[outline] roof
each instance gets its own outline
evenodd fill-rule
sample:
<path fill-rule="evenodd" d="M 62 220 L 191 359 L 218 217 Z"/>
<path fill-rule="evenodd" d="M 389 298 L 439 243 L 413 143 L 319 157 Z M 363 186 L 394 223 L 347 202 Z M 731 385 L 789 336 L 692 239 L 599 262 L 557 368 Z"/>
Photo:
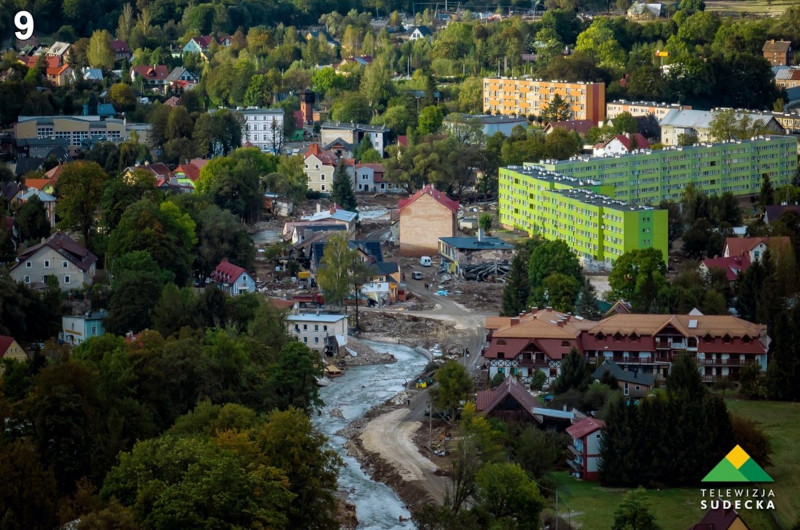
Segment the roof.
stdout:
<path fill-rule="evenodd" d="M 572 425 L 565 430 L 574 439 L 580 439 L 598 430 L 605 428 L 605 424 L 602 420 L 593 418 L 587 417 Z"/>
<path fill-rule="evenodd" d="M 660 123 L 661 127 L 668 126 L 683 128 L 702 129 L 709 129 L 715 114 L 714 110 L 710 111 L 706 111 L 690 109 L 672 109 L 661 119 Z M 752 112 L 736 111 L 737 120 L 747 115 L 753 122 L 757 120 L 766 124 L 775 119 L 772 115 L 756 112 Z"/>
<path fill-rule="evenodd" d="M 320 160 L 323 165 L 332 165 L 334 166 L 338 164 L 339 158 L 334 152 L 323 149 L 319 144 L 311 144 L 305 154 L 304 158 L 314 156 Z"/>
<path fill-rule="evenodd" d="M 655 375 L 651 374 L 632 372 L 621 368 L 611 359 L 605 359 L 603 363 L 596 369 L 592 375 L 592 379 L 600 380 L 606 372 L 610 372 L 617 381 L 636 383 L 652 387 L 655 381 Z"/>
<path fill-rule="evenodd" d="M 127 43 L 119 39 L 115 39 L 111 41 L 111 47 L 115 54 L 124 53 L 130 53 L 130 49 Z"/>
<path fill-rule="evenodd" d="M 422 25 L 415 27 L 415 31 L 418 31 L 421 35 L 426 36 L 430 36 L 433 34 L 431 30 L 426 26 Z"/>
<path fill-rule="evenodd" d="M 291 300 L 286 300 L 278 298 L 272 297 L 267 297 L 267 302 L 275 307 L 279 309 L 290 309 L 294 307 L 295 302 Z"/>
<path fill-rule="evenodd" d="M 2 335 L 0 335 L 0 358 L 2 358 L 15 340 L 14 337 Z"/>
<path fill-rule="evenodd" d="M 71 71 L 71 67 L 67 64 L 55 67 L 48 67 L 46 70 L 46 75 L 50 76 L 54 76 L 60 75 L 68 70 Z"/>
<path fill-rule="evenodd" d="M 624 336 L 635 333 L 640 336 L 651 336 L 657 334 L 669 324 L 685 336 L 703 336 L 722 337 L 726 335 L 732 337 L 743 337 L 758 338 L 766 330 L 765 326 L 747 321 L 731 315 L 678 315 L 638 314 L 617 314 L 602 320 L 587 331 L 591 335 L 596 335 L 600 333 L 607 335 L 613 335 L 618 333 Z"/>
<path fill-rule="evenodd" d="M 86 273 L 97 260 L 97 258 L 93 253 L 82 246 L 61 231 L 57 231 L 44 242 L 25 249 L 18 258 L 19 261 L 12 268 L 12 270 L 23 265 L 26 260 L 37 253 L 45 247 L 51 248 Z"/>
<path fill-rule="evenodd" d="M 290 315 L 286 317 L 286 321 L 314 322 L 335 323 L 348 318 L 347 315 L 335 314 L 325 314 L 308 313 L 302 314 Z"/>
<path fill-rule="evenodd" d="M 755 247 L 762 243 L 768 247 L 778 244 L 783 245 L 790 244 L 790 240 L 788 236 L 782 236 L 778 237 L 761 237 L 739 238 L 726 238 L 725 243 L 726 254 L 733 256 L 752 251 Z"/>
<path fill-rule="evenodd" d="M 29 178 L 31 179 L 25 179 L 24 185 L 29 189 L 34 188 L 32 189 L 42 190 L 46 186 L 51 183 L 49 178 Z"/>
<path fill-rule="evenodd" d="M 372 264 L 376 269 L 379 274 L 384 275 L 388 275 L 393 274 L 398 272 L 399 268 L 397 262 L 379 262 Z"/>
<path fill-rule="evenodd" d="M 218 264 L 214 271 L 210 275 L 211 279 L 219 283 L 232 284 L 244 273 L 246 273 L 245 269 L 229 262 L 227 258 L 223 258 L 222 262 Z"/>
<path fill-rule="evenodd" d="M 400 213 L 408 206 L 424 195 L 429 195 L 435 199 L 438 202 L 449 209 L 456 215 L 459 207 L 459 203 L 449 198 L 442 192 L 438 190 L 431 184 L 428 184 L 421 189 L 417 191 L 414 195 L 407 199 L 400 199 L 398 202 L 398 209 Z"/>
<path fill-rule="evenodd" d="M 779 218 L 784 212 L 789 211 L 794 211 L 800 213 L 800 205 L 770 205 L 765 207 L 765 221 L 768 222 L 771 220 L 773 221 Z"/>
<path fill-rule="evenodd" d="M 327 151 L 336 146 L 343 147 L 349 151 L 353 151 L 353 144 L 347 142 L 341 138 L 338 137 L 329 143 L 322 147 L 323 150 Z"/>
<path fill-rule="evenodd" d="M 42 202 L 56 202 L 56 198 L 49 194 L 48 194 L 41 190 L 33 188 L 26 190 L 26 192 L 20 197 L 20 201 L 24 202 L 35 196 Z"/>
<path fill-rule="evenodd" d="M 165 80 L 170 75 L 166 65 L 158 65 L 152 66 L 148 65 L 132 66 L 131 71 L 145 79 L 154 80 Z"/>
<path fill-rule="evenodd" d="M 777 41 L 773 39 L 765 42 L 762 48 L 762 51 L 768 53 L 787 53 L 791 48 L 791 41 Z"/>
<path fill-rule="evenodd" d="M 200 48 L 204 50 L 208 48 L 211 44 L 215 42 L 214 37 L 209 35 L 203 35 L 205 36 L 200 36 L 192 38 L 191 40 L 197 43 Z"/>
<path fill-rule="evenodd" d="M 533 409 L 539 404 L 535 397 L 523 387 L 521 383 L 514 377 L 507 377 L 496 389 L 487 391 L 481 391 L 477 393 L 476 402 L 476 407 L 477 411 L 487 414 L 491 413 L 506 397 L 510 396 L 521 405 L 524 410 L 533 416 Z"/>
<path fill-rule="evenodd" d="M 477 237 L 443 237 L 439 238 L 442 242 L 459 250 L 512 250 L 514 246 L 498 238 L 485 236 L 480 239 Z"/>
<path fill-rule="evenodd" d="M 718 508 L 714 509 L 708 511 L 700 522 L 692 526 L 690 530 L 729 530 L 738 517 L 745 528 L 749 528 L 739 516 L 735 510 Z"/>
<path fill-rule="evenodd" d="M 343 209 L 336 204 L 334 204 L 331 209 L 318 212 L 310 216 L 305 216 L 301 217 L 302 220 L 314 222 L 317 221 L 332 219 L 349 223 L 354 222 L 358 214 L 357 212 L 351 212 Z"/>
<path fill-rule="evenodd" d="M 349 122 L 325 122 L 321 124 L 321 129 L 352 130 L 357 130 L 365 132 L 388 133 L 389 129 L 382 125 L 373 125 Z"/>
<path fill-rule="evenodd" d="M 628 135 L 623 134 L 617 135 L 606 143 L 606 146 L 616 139 L 618 141 L 629 151 L 636 149 L 646 149 L 650 147 L 650 144 L 644 136 L 638 132 Z"/>
<path fill-rule="evenodd" d="M 164 164 L 160 162 L 155 163 L 133 166 L 126 168 L 124 172 L 139 170 L 148 171 L 156 177 L 160 177 L 166 180 L 174 176 L 174 173 Z"/>
<path fill-rule="evenodd" d="M 545 132 L 548 132 L 549 129 L 561 129 L 569 131 L 574 131 L 585 136 L 593 126 L 596 126 L 592 120 L 567 120 L 563 121 L 552 122 L 546 127 Z"/>
<path fill-rule="evenodd" d="M 182 174 L 187 178 L 193 182 L 198 181 L 202 168 L 207 164 L 208 160 L 202 159 L 194 159 L 189 162 L 176 167 L 173 172 L 175 175 Z"/>
<path fill-rule="evenodd" d="M 55 42 L 50 48 L 47 53 L 51 55 L 56 55 L 60 56 L 67 52 L 71 44 L 64 42 Z"/>
<path fill-rule="evenodd" d="M 2 196 L 9 202 L 22 192 L 22 187 L 18 183 L 14 182 L 9 182 L 4 184 L 0 190 L 2 192 Z"/>
<path fill-rule="evenodd" d="M 375 263 L 383 262 L 383 256 L 381 248 L 381 244 L 379 240 L 352 240 L 347 242 L 350 249 L 356 249 L 360 250 L 373 259 Z"/>
<path fill-rule="evenodd" d="M 732 282 L 736 280 L 739 275 L 747 270 L 751 264 L 748 253 L 743 253 L 739 255 L 734 255 L 727 257 L 719 257 L 702 260 L 702 264 L 708 269 L 715 268 L 722 269 L 725 273 L 727 282 Z"/>

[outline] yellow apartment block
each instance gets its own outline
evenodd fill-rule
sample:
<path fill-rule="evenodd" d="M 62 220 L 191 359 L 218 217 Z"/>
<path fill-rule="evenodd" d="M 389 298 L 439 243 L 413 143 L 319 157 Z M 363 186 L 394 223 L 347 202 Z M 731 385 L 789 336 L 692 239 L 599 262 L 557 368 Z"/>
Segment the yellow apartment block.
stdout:
<path fill-rule="evenodd" d="M 492 114 L 538 116 L 556 94 L 569 102 L 572 113 L 571 120 L 591 120 L 596 124 L 606 118 L 605 83 L 597 83 L 550 81 L 544 81 L 540 79 L 494 77 L 483 79 L 483 110 Z"/>

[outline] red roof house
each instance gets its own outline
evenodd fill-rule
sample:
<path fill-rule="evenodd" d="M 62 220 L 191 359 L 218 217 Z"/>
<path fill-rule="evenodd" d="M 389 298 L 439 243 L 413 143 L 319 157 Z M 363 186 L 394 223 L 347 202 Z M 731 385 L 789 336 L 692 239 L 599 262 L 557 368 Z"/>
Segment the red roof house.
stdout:
<path fill-rule="evenodd" d="M 587 480 L 595 480 L 599 479 L 600 449 L 600 438 L 601 432 L 605 427 L 605 423 L 598 419 L 588 417 L 579 421 L 565 430 L 572 437 L 573 441 L 568 448 L 568 463 L 573 470 L 573 474 L 580 478 Z"/>
<path fill-rule="evenodd" d="M 533 409 L 539 405 L 536 399 L 515 377 L 509 377 L 494 390 L 483 391 L 477 392 L 476 410 L 489 416 L 498 418 L 506 422 L 539 422 L 534 415 Z"/>
<path fill-rule="evenodd" d="M 738 256 L 718 257 L 702 260 L 700 267 L 701 271 L 707 273 L 713 268 L 724 270 L 727 282 L 734 282 L 740 274 L 744 273 L 751 265 L 749 254 L 745 252 Z"/>
<path fill-rule="evenodd" d="M 0 335 L 0 359 L 11 359 L 21 361 L 27 361 L 27 356 L 22 347 L 18 344 L 14 338 L 10 336 Z M 2 373 L 2 368 L 0 368 L 0 373 Z"/>
<path fill-rule="evenodd" d="M 750 527 L 746 524 L 734 509 L 717 508 L 708 511 L 700 522 L 692 526 L 689 530 L 749 530 Z"/>
<path fill-rule="evenodd" d="M 227 293 L 233 296 L 247 292 L 255 292 L 256 288 L 255 281 L 249 273 L 243 268 L 229 262 L 226 257 L 224 258 L 211 274 L 210 278 L 217 283 L 218 287 Z"/>

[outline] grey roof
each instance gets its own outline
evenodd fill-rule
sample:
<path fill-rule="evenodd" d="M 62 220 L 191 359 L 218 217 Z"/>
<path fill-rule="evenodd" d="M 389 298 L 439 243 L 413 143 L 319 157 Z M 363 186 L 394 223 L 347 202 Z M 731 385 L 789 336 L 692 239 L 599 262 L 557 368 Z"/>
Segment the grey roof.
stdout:
<path fill-rule="evenodd" d="M 432 31 L 426 26 L 422 25 L 415 27 L 415 30 L 418 30 L 421 35 L 425 36 L 432 36 Z"/>
<path fill-rule="evenodd" d="M 698 129 L 709 129 L 712 120 L 714 116 L 714 111 L 671 109 L 660 122 L 661 127 L 668 126 Z M 751 112 L 736 110 L 737 119 L 746 114 L 752 120 L 759 120 L 764 122 L 765 124 L 774 119 L 771 115 L 757 112 Z"/>
<path fill-rule="evenodd" d="M 325 122 L 321 125 L 321 129 L 358 130 L 368 132 L 376 132 L 385 133 L 389 131 L 387 127 L 380 125 L 372 125 L 356 123 L 336 122 Z"/>
<path fill-rule="evenodd" d="M 341 138 L 337 137 L 337 138 L 321 148 L 326 151 L 332 148 L 333 146 L 340 145 L 351 151 L 353 150 L 353 144 L 345 141 Z"/>
<path fill-rule="evenodd" d="M 373 265 L 379 274 L 384 275 L 388 275 L 393 274 L 398 272 L 399 268 L 397 262 L 381 262 L 373 264 Z"/>
<path fill-rule="evenodd" d="M 263 108 L 251 107 L 241 109 L 237 109 L 238 112 L 245 115 L 250 114 L 256 114 L 258 115 L 263 114 L 267 114 L 284 115 L 284 109 Z"/>
<path fill-rule="evenodd" d="M 343 319 L 347 319 L 347 315 L 331 314 L 320 314 L 311 313 L 305 314 L 290 315 L 286 317 L 286 321 L 315 322 L 334 323 Z"/>
<path fill-rule="evenodd" d="M 40 169 L 44 160 L 43 158 L 33 157 L 18 157 L 15 169 L 15 173 L 18 177 L 26 174 L 31 171 L 34 171 Z"/>
<path fill-rule="evenodd" d="M 496 115 L 474 115 L 464 114 L 463 117 L 464 121 L 473 120 L 477 120 L 486 125 L 491 124 L 514 123 L 523 123 L 527 124 L 527 117 L 519 117 Z M 446 122 L 454 121 L 452 114 L 445 118 Z"/>
<path fill-rule="evenodd" d="M 600 380 L 605 372 L 610 372 L 617 381 L 632 383 L 638 383 L 643 385 L 652 387 L 655 381 L 655 374 L 650 374 L 640 373 L 624 370 L 620 367 L 611 359 L 605 359 L 603 363 L 598 367 L 592 375 L 592 379 Z"/>
<path fill-rule="evenodd" d="M 373 257 L 376 263 L 383 262 L 383 256 L 379 240 L 352 240 L 347 242 L 350 249 L 359 249 L 369 256 Z"/>
<path fill-rule="evenodd" d="M 645 116 L 635 116 L 634 118 L 637 123 L 637 131 L 646 138 L 660 138 L 660 127 L 657 119 L 653 114 Z"/>
<path fill-rule="evenodd" d="M 475 237 L 443 237 L 439 239 L 445 243 L 459 250 L 512 250 L 514 246 L 498 238 L 484 236 L 480 241 Z"/>

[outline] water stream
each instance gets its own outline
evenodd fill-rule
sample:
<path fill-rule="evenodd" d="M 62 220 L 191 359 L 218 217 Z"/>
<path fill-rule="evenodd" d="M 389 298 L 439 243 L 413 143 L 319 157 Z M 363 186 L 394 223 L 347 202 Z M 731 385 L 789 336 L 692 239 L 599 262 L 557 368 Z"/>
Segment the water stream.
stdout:
<path fill-rule="evenodd" d="M 345 439 L 333 434 L 360 417 L 372 407 L 383 403 L 403 390 L 406 382 L 411 380 L 420 373 L 427 363 L 427 359 L 412 349 L 404 346 L 370 341 L 364 341 L 377 351 L 392 353 L 398 361 L 392 364 L 351 367 L 345 374 L 333 381 L 331 385 L 320 389 L 320 396 L 325 403 L 320 415 L 313 417 L 314 425 L 329 438 L 329 445 L 339 453 L 344 462 L 339 475 L 340 488 L 348 493 L 348 500 L 356 506 L 356 513 L 360 529 L 374 530 L 413 529 L 415 525 L 410 521 L 399 523 L 399 517 L 409 518 L 410 514 L 404 503 L 391 488 L 367 476 L 356 459 L 348 455 L 344 447 Z M 330 412 L 339 408 L 343 417 L 332 417 Z"/>

